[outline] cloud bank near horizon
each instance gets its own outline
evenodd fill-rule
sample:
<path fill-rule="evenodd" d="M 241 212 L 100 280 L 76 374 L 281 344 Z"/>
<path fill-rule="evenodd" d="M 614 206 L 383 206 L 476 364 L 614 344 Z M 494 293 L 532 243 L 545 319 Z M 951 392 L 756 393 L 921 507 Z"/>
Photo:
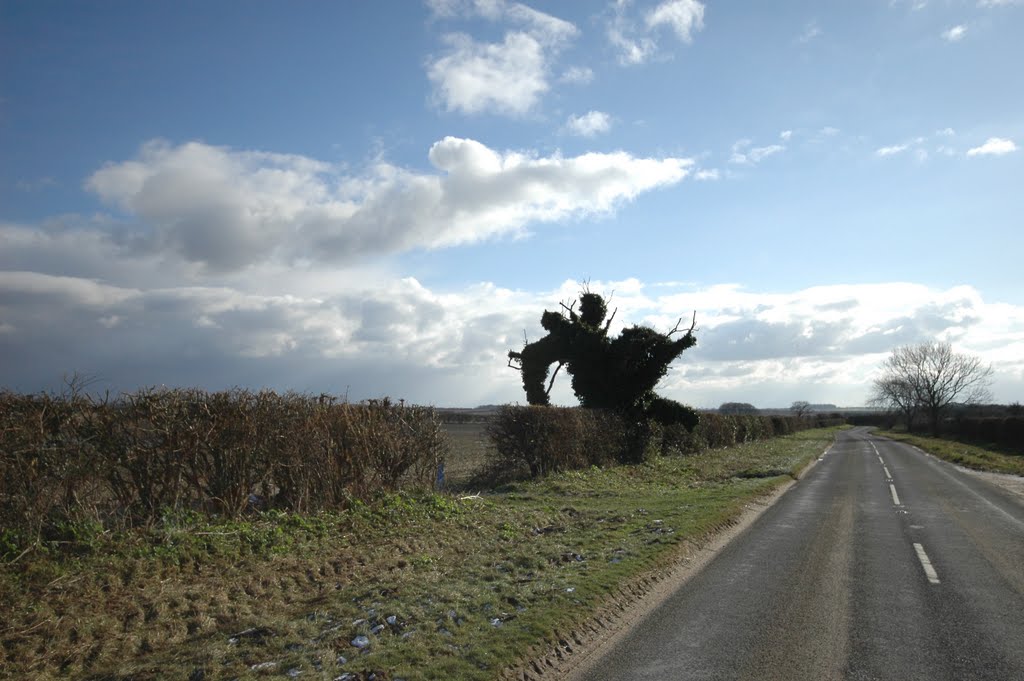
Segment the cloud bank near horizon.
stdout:
<path fill-rule="evenodd" d="M 570 280 L 551 291 L 508 290 L 485 282 L 456 293 L 429 290 L 413 278 L 380 278 L 312 294 L 271 294 L 246 291 L 244 286 L 118 287 L 87 279 L 34 272 L 0 271 L 0 351 L 6 359 L 0 385 L 26 391 L 57 387 L 63 374 L 78 371 L 117 391 L 160 384 L 220 389 L 235 386 L 348 394 L 353 400 L 388 395 L 440 406 L 524 401 L 517 373 L 506 367 L 506 352 L 541 336 L 540 312 L 576 298 L 581 283 Z M 861 405 L 876 367 L 894 346 L 939 338 L 995 364 L 997 400 L 1018 400 L 1024 372 L 1024 308 L 984 301 L 974 288 L 963 286 L 940 290 L 905 283 L 818 287 L 785 293 L 755 292 L 732 285 L 697 288 L 689 285 L 646 283 L 635 280 L 590 283 L 591 290 L 613 292 L 612 306 L 618 308 L 615 332 L 625 324 L 644 323 L 664 330 L 696 311 L 699 343 L 676 363 L 660 388 L 664 394 L 702 407 L 743 400 L 762 406 L 785 406 L 795 399 Z M 575 403 L 566 379 L 552 393 L 560 404 Z"/>

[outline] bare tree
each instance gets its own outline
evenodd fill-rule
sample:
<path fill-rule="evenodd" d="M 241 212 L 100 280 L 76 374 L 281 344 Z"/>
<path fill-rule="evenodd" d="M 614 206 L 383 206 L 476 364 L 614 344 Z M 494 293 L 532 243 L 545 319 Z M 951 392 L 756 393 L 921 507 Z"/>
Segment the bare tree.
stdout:
<path fill-rule="evenodd" d="M 908 413 L 909 408 L 919 409 L 927 415 L 933 436 L 938 435 L 941 413 L 953 402 L 972 404 L 989 399 L 988 387 L 991 383 L 992 368 L 981 364 L 980 358 L 953 352 L 950 343 L 929 342 L 894 349 L 883 365 L 883 376 L 874 383 L 875 396 L 883 399 L 912 419 L 914 413 Z"/>
<path fill-rule="evenodd" d="M 798 418 L 802 418 L 811 412 L 811 405 L 809 402 L 800 400 L 801 401 L 795 401 L 791 404 L 790 411 Z"/>
<path fill-rule="evenodd" d="M 872 392 L 868 401 L 869 406 L 899 412 L 903 419 L 908 431 L 912 430 L 914 422 L 919 412 L 919 405 L 915 396 L 913 388 L 909 382 L 894 376 L 886 375 L 874 381 Z"/>

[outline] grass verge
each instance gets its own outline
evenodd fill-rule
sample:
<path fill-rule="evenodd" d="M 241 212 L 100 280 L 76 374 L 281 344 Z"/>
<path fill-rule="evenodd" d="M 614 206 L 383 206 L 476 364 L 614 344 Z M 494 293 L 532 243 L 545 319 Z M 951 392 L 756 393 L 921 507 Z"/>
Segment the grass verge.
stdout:
<path fill-rule="evenodd" d="M 952 440 L 920 436 L 898 431 L 889 431 L 877 430 L 876 434 L 913 445 L 940 458 L 962 466 L 976 470 L 1024 476 L 1024 456 L 1004 453 L 981 447 Z"/>
<path fill-rule="evenodd" d="M 147 530 L 114 536 L 89 527 L 70 528 L 65 538 L 17 555 L 10 551 L 0 569 L 0 611 L 8 614 L 0 625 L 0 676 L 22 678 L 147 679 L 167 678 L 198 679 L 286 677 L 347 679 L 493 679 L 537 646 L 582 622 L 624 582 L 670 564 L 688 543 L 699 542 L 735 519 L 749 502 L 784 484 L 831 443 L 835 429 L 823 429 L 686 457 L 658 459 L 648 464 L 569 472 L 473 496 L 388 494 L 343 514 L 308 516 L 267 513 L 240 521 L 211 522 L 190 516 L 166 517 Z"/>

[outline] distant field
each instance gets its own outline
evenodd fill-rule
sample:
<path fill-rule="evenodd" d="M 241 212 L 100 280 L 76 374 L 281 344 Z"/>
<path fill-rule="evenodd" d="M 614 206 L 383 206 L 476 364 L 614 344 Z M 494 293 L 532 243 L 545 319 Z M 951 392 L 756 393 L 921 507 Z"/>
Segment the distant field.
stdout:
<path fill-rule="evenodd" d="M 486 433 L 486 423 L 479 422 L 469 423 L 444 423 L 443 428 L 451 441 L 451 449 L 446 461 L 446 478 L 449 486 L 458 486 L 464 484 L 486 467 L 490 460 L 490 456 L 495 450 Z"/>

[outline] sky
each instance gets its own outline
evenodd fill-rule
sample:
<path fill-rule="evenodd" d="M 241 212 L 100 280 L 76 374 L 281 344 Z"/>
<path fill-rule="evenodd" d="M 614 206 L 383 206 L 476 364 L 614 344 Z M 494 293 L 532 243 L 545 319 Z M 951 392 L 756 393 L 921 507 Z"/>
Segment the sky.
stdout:
<path fill-rule="evenodd" d="M 25 392 L 55 390 L 75 372 L 114 392 L 162 385 L 328 392 L 357 400 L 385 396 L 444 407 L 526 401 L 517 372 L 507 366 L 507 352 L 541 337 L 540 313 L 574 301 L 584 286 L 611 299 L 615 325 L 645 324 L 664 331 L 695 315 L 698 344 L 675 361 L 658 392 L 701 408 L 736 400 L 770 408 L 797 401 L 862 406 L 887 354 L 897 346 L 939 339 L 992 365 L 994 401 L 1024 401 L 1024 76 L 1024 0 L 819 0 L 767 2 L 677 0 L 519 3 L 500 0 L 384 0 L 372 2 L 0 0 L 0 388 Z M 560 375 L 552 394 L 556 404 L 575 404 L 567 378 Z"/>

